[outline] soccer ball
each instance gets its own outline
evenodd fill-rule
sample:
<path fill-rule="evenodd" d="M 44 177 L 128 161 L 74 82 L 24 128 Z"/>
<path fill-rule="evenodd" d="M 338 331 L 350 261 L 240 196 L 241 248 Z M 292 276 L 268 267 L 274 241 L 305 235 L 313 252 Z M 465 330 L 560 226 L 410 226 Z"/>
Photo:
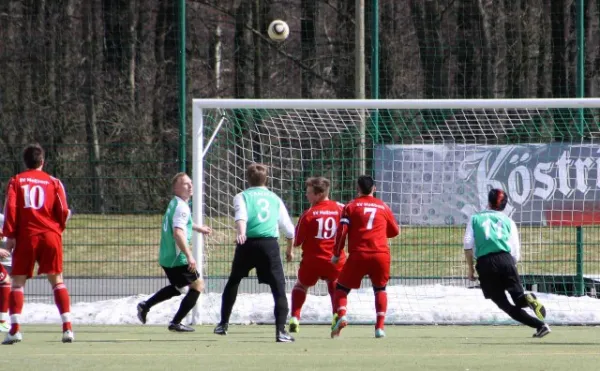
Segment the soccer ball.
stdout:
<path fill-rule="evenodd" d="M 267 32 L 271 40 L 279 42 L 286 40 L 289 35 L 289 26 L 285 21 L 281 20 L 275 20 L 270 23 Z"/>

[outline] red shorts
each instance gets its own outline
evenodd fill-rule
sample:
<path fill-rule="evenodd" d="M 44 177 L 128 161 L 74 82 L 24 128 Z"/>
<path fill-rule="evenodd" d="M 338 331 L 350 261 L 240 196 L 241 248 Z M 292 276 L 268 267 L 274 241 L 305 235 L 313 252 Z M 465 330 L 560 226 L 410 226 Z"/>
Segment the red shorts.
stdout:
<path fill-rule="evenodd" d="M 337 264 L 334 265 L 330 260 L 314 258 L 302 259 L 298 272 L 298 280 L 302 285 L 310 287 L 314 286 L 320 278 L 321 279 L 329 281 L 333 281 L 337 280 L 344 265 L 345 261 L 345 256 L 342 256 Z"/>
<path fill-rule="evenodd" d="M 12 276 L 23 275 L 32 278 L 35 263 L 38 262 L 38 275 L 43 274 L 62 274 L 63 261 L 62 236 L 54 232 L 47 232 L 33 236 L 26 239 L 17 238 L 15 247 L 12 257 Z"/>
<path fill-rule="evenodd" d="M 349 255 L 347 260 L 338 279 L 338 283 L 343 286 L 350 289 L 355 289 L 360 288 L 363 277 L 368 275 L 374 287 L 382 287 L 386 286 L 389 280 L 390 272 L 390 265 L 391 259 L 389 253 L 370 253 L 366 254 L 354 253 Z"/>

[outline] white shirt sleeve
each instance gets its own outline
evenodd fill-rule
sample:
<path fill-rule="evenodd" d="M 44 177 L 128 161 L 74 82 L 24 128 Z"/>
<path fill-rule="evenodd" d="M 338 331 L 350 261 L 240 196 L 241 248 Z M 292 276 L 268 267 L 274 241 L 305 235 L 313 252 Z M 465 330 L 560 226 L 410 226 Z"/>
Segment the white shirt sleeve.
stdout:
<path fill-rule="evenodd" d="M 472 216 L 467 224 L 465 233 L 464 238 L 464 250 L 473 250 L 475 246 L 474 232 L 473 229 L 472 224 L 473 226 L 473 221 Z"/>
<path fill-rule="evenodd" d="M 279 219 L 279 228 L 283 233 L 287 239 L 293 239 L 295 235 L 295 228 L 292 222 L 287 209 L 285 205 L 280 198 Z"/>
<path fill-rule="evenodd" d="M 509 237 L 508 243 L 511 249 L 511 254 L 516 262 L 520 261 L 521 253 L 521 248 L 519 234 L 518 229 L 515 222 L 511 219 L 511 233 Z"/>
<path fill-rule="evenodd" d="M 173 228 L 178 228 L 187 231 L 187 225 L 189 220 L 191 216 L 189 205 L 185 202 L 179 201 L 173 215 Z"/>
<path fill-rule="evenodd" d="M 239 193 L 234 197 L 233 201 L 235 213 L 235 221 L 242 220 L 247 221 L 248 219 L 247 209 L 245 201 L 242 193 Z"/>

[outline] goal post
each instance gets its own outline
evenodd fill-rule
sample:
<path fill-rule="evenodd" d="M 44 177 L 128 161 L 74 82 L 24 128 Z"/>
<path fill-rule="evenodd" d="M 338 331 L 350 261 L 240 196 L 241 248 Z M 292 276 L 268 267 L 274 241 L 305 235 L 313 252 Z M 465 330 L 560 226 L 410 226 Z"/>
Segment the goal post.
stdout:
<path fill-rule="evenodd" d="M 508 317 L 484 299 L 477 285 L 467 281 L 461 240 L 468 217 L 486 206 L 487 191 L 492 187 L 503 187 L 509 196 L 508 214 L 519 224 L 522 243 L 522 259 L 519 266 L 526 290 L 536 291 L 548 307 L 550 323 L 600 323 L 600 265 L 597 252 L 600 239 L 600 98 L 574 99 L 385 100 L 279 100 L 193 99 L 193 222 L 212 226 L 214 233 L 207 239 L 194 232 L 193 249 L 206 284 L 206 294 L 193 313 L 195 322 L 213 323 L 219 320 L 220 296 L 229 271 L 234 249 L 233 196 L 245 188 L 245 168 L 252 162 L 263 162 L 270 166 L 270 188 L 282 198 L 294 220 L 309 206 L 304 197 L 304 180 L 311 175 L 331 178 L 331 198 L 345 203 L 355 197 L 355 177 L 362 169 L 376 178 L 377 196 L 389 204 L 401 225 L 401 235 L 390 242 L 392 262 L 387 323 L 512 323 Z M 241 323 L 272 322 L 272 300 L 267 288 L 252 275 L 241 283 L 238 300 L 232 321 Z M 303 311 L 303 322 L 330 323 L 331 317 L 326 288 L 321 283 L 311 290 Z M 348 311 L 352 322 L 374 323 L 373 294 L 366 279 L 363 289 L 351 292 Z M 294 282 L 298 263 L 284 263 L 289 292 Z M 366 123 L 364 134 L 360 125 Z"/>

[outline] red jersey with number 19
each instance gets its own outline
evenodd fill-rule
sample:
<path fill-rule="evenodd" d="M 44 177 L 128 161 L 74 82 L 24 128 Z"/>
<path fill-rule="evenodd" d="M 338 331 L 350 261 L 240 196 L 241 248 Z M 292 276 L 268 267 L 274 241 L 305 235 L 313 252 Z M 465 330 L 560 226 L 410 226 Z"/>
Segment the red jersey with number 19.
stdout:
<path fill-rule="evenodd" d="M 399 234 L 399 227 L 391 210 L 384 202 L 377 198 L 372 196 L 361 196 L 348 203 L 345 208 L 340 222 L 348 225 L 348 251 L 351 256 L 354 253 L 389 253 L 388 238 L 393 238 Z"/>
<path fill-rule="evenodd" d="M 298 246 L 302 245 L 303 254 L 303 258 L 317 258 L 324 259 L 329 261 L 333 254 L 335 243 L 335 234 L 339 223 L 343 208 L 343 204 L 330 200 L 325 200 L 317 203 L 310 208 L 301 216 L 296 227 L 294 246 Z"/>
<path fill-rule="evenodd" d="M 2 233 L 9 238 L 26 238 L 51 231 L 55 232 L 60 235 L 64 231 L 69 212 L 64 187 L 60 181 L 41 170 L 27 170 L 10 179 L 7 190 L 5 208 L 5 220 Z"/>

